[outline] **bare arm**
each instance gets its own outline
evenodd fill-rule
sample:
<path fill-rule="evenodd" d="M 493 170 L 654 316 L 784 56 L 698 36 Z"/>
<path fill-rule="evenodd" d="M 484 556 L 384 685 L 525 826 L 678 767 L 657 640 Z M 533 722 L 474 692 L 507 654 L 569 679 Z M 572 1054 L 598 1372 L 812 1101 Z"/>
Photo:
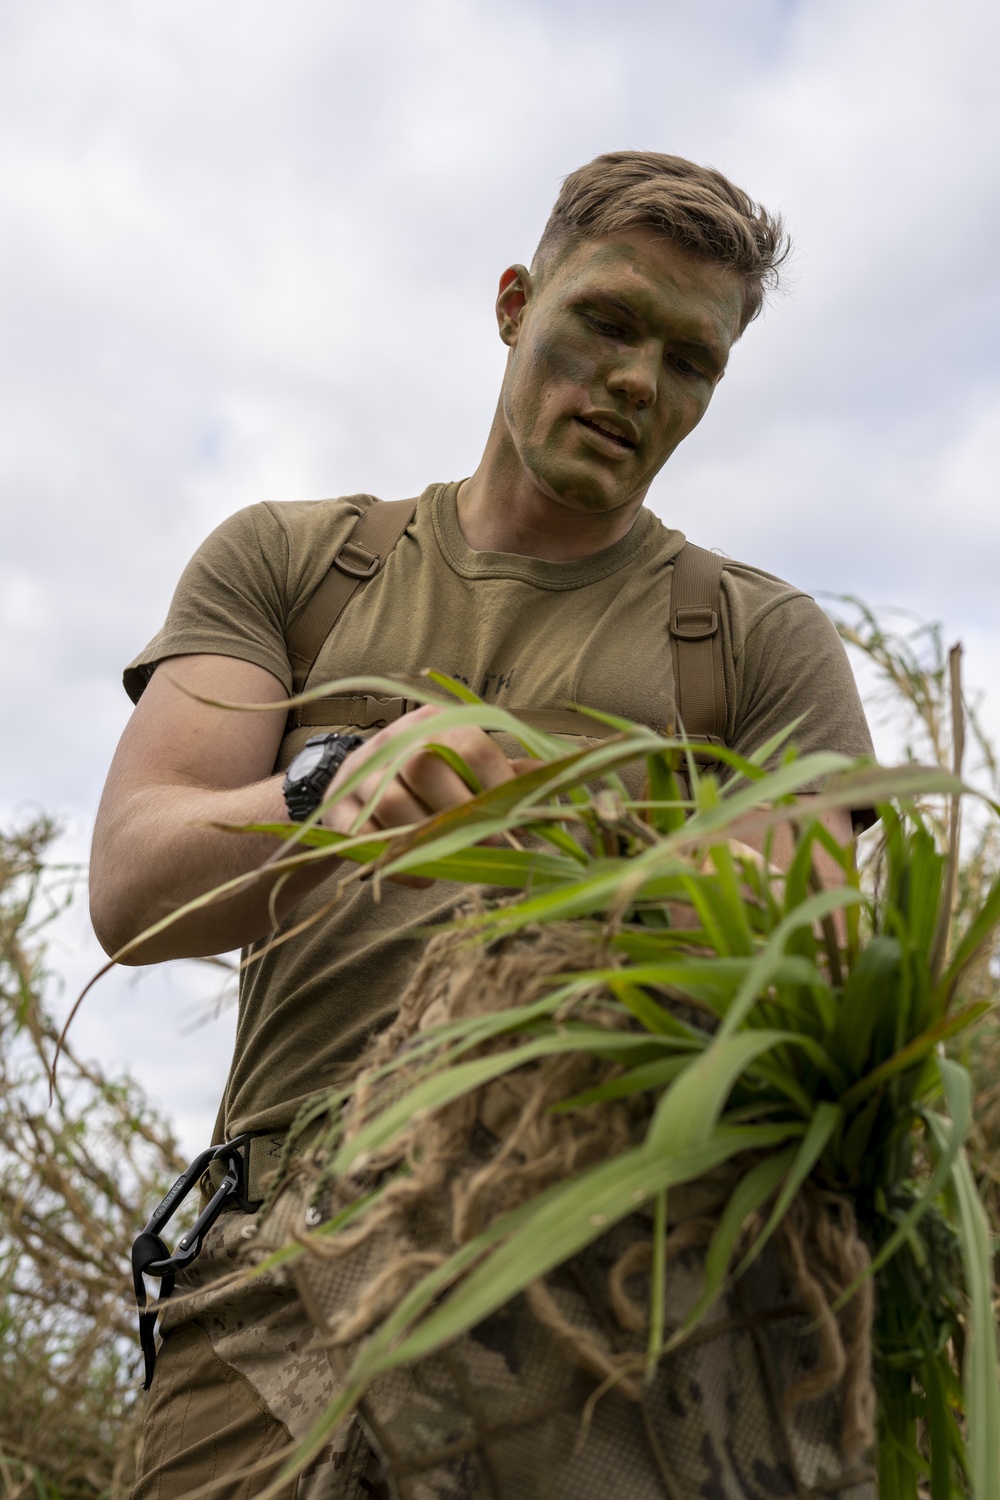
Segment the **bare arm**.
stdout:
<path fill-rule="evenodd" d="M 210 825 L 287 820 L 280 777 L 271 772 L 284 730 L 285 711 L 242 713 L 209 707 L 182 692 L 176 683 L 201 696 L 233 702 L 266 703 L 284 699 L 284 686 L 267 670 L 230 657 L 199 655 L 169 659 L 156 670 L 122 737 L 109 774 L 96 823 L 91 866 L 91 911 L 96 933 L 108 954 L 118 951 L 147 928 L 196 897 L 262 865 L 278 844 L 266 836 L 235 835 Z M 266 936 L 272 929 L 269 899 L 276 877 L 264 874 L 239 892 L 177 922 L 122 961 L 135 964 L 224 952 Z M 397 827 L 467 799 L 468 789 L 440 759 L 417 752 L 381 798 L 373 827 Z M 452 730 L 434 737 L 454 745 L 486 787 L 510 778 L 518 770 L 480 730 Z M 334 858 L 292 876 L 279 892 L 278 917 L 283 919 L 311 889 L 330 877 L 342 862 Z M 378 781 L 374 776 L 325 815 L 328 825 L 346 831 Z M 339 775 L 348 775 L 380 744 L 420 718 L 432 720 L 435 710 L 428 708 L 379 732 L 352 756 Z M 824 821 L 840 842 L 851 837 L 847 812 L 824 815 Z M 785 867 L 792 853 L 790 831 L 781 829 L 771 856 Z M 838 878 L 833 861 L 819 848 L 816 862 L 825 884 Z"/>
<path fill-rule="evenodd" d="M 785 823 L 778 826 L 773 832 L 770 856 L 773 863 L 779 870 L 787 870 L 795 854 L 795 842 L 790 824 Z M 842 884 L 844 872 L 822 845 L 816 843 L 813 848 L 813 863 L 818 877 L 825 889 Z M 839 844 L 848 845 L 853 838 L 851 813 L 846 809 L 832 809 L 821 814 L 819 820 Z M 733 831 L 734 835 L 759 852 L 763 853 L 766 835 L 756 832 L 742 833 L 737 824 Z M 809 815 L 812 798 L 808 793 L 797 798 L 805 813 Z"/>
<path fill-rule="evenodd" d="M 844 874 L 837 862 L 820 843 L 815 842 L 812 851 L 813 869 L 823 889 L 835 888 L 843 883 Z M 795 855 L 795 841 L 791 826 L 786 823 L 776 828 L 773 833 L 770 856 L 773 865 L 782 872 L 787 870 Z M 833 809 L 820 814 L 819 820 L 842 846 L 849 844 L 854 837 L 851 813 L 846 809 Z M 740 833 L 738 825 L 734 830 L 735 835 L 760 853 L 764 853 L 765 835 L 761 833 Z M 847 935 L 846 920 L 842 908 L 832 914 L 833 930 L 839 943 L 845 943 Z M 808 817 L 811 794 L 805 794 L 797 798 Z"/>
<path fill-rule="evenodd" d="M 209 707 L 180 691 L 176 683 L 208 699 L 259 704 L 284 700 L 284 686 L 267 670 L 230 657 L 195 655 L 169 659 L 157 668 L 125 730 L 111 767 L 97 817 L 91 861 L 91 915 L 100 942 L 112 954 L 147 928 L 196 897 L 260 866 L 279 845 L 267 836 L 235 835 L 209 824 L 288 821 L 279 775 L 270 774 L 284 730 L 286 711 L 243 713 Z M 266 936 L 273 929 L 268 900 L 277 877 L 265 874 L 239 892 L 187 916 L 122 960 L 135 965 L 224 952 Z M 468 788 L 439 758 L 416 751 L 402 773 L 383 794 L 372 827 L 398 827 L 469 798 Z M 515 775 L 515 768 L 480 730 L 453 730 L 434 736 L 429 724 L 428 735 L 455 747 L 487 787 Z M 289 878 L 278 896 L 278 918 L 288 915 L 307 892 L 329 877 L 342 862 L 334 857 Z M 339 775 L 346 776 L 380 744 L 420 719 L 432 720 L 436 711 L 428 707 L 381 731 L 356 751 Z M 375 776 L 326 814 L 327 824 L 345 832 L 379 779 Z"/>
<path fill-rule="evenodd" d="M 202 695 L 228 701 L 260 703 L 283 700 L 284 686 L 265 669 L 231 658 L 207 655 L 172 658 L 157 669 L 126 727 L 112 763 L 97 816 L 91 859 L 91 914 L 99 940 L 110 954 L 187 901 L 261 864 L 276 846 L 272 839 L 229 834 L 205 825 L 215 822 L 283 821 L 286 817 L 279 778 L 271 772 L 284 729 L 285 713 L 240 713 L 207 707 L 182 693 L 171 679 Z M 259 881 L 243 892 L 186 919 L 128 957 L 126 963 L 148 963 L 175 956 L 194 956 L 225 951 L 263 935 L 269 928 L 267 905 L 271 882 Z M 289 898 L 298 899 L 307 887 L 299 880 Z M 311 885 L 323 877 L 313 873 Z"/>

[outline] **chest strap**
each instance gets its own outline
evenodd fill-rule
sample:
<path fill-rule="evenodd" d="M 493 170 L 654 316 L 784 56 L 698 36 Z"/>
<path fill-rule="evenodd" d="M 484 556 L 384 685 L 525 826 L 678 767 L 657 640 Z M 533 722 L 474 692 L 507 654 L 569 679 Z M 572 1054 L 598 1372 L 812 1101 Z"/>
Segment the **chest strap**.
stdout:
<path fill-rule="evenodd" d="M 348 727 L 355 730 L 378 729 L 420 706 L 415 700 L 402 697 L 380 698 L 370 695 L 336 695 L 317 699 L 290 712 L 289 721 L 290 728 L 319 727 L 339 730 Z M 616 730 L 589 716 L 574 710 L 533 710 L 514 707 L 509 711 L 529 727 L 548 733 L 581 736 L 597 739 L 611 738 Z"/>
<path fill-rule="evenodd" d="M 360 515 L 349 538 L 342 544 L 329 569 L 286 634 L 286 642 L 292 673 L 293 695 L 302 692 L 323 644 L 355 591 L 379 572 L 416 513 L 417 498 L 386 502 L 376 502 Z"/>
<path fill-rule="evenodd" d="M 674 560 L 669 628 L 674 672 L 675 705 L 680 726 L 689 737 L 724 745 L 727 713 L 720 616 L 722 561 L 717 555 L 686 542 Z M 378 574 L 415 515 L 417 499 L 373 503 L 360 515 L 349 538 L 342 544 L 328 571 L 287 631 L 286 641 L 295 695 L 303 691 L 324 643 L 356 590 Z M 306 727 L 374 729 L 394 721 L 417 705 L 410 699 L 342 695 L 313 701 L 290 712 L 288 730 Z M 528 726 L 552 733 L 604 738 L 615 732 L 588 716 L 568 710 L 514 710 Z"/>
<path fill-rule="evenodd" d="M 721 586 L 723 561 L 718 555 L 686 542 L 674 560 L 671 596 L 670 632 L 674 675 L 675 706 L 680 728 L 688 737 L 720 745 L 725 745 L 727 712 L 726 691 L 722 652 L 721 611 Z"/>

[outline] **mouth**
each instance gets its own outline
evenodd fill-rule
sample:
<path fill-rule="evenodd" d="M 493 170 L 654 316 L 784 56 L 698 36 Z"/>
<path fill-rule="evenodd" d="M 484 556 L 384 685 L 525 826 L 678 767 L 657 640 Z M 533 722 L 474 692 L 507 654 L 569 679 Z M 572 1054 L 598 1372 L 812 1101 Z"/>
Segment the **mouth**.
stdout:
<path fill-rule="evenodd" d="M 596 414 L 588 417 L 576 416 L 574 420 L 614 451 L 625 453 L 634 451 L 637 445 L 637 436 L 631 424 L 603 414 Z"/>

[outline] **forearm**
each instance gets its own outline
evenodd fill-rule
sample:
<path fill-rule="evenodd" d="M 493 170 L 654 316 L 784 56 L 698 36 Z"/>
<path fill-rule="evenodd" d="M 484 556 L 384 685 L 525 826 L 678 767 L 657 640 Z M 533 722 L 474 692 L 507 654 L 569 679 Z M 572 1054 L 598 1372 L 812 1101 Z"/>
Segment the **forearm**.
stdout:
<path fill-rule="evenodd" d="M 278 775 L 245 787 L 221 790 L 179 785 L 147 786 L 116 800 L 113 810 L 98 815 L 91 864 L 91 915 L 99 940 L 109 954 L 118 952 L 138 935 L 199 896 L 241 876 L 258 870 L 280 845 L 269 836 L 231 833 L 212 825 L 288 821 Z M 269 900 L 279 875 L 265 872 L 233 893 L 183 917 L 122 957 L 125 964 L 147 964 L 178 957 L 196 957 L 228 951 L 268 935 L 275 926 Z M 333 858 L 287 877 L 274 904 L 279 920 L 289 913 L 307 892 L 329 877 L 341 862 Z"/>
<path fill-rule="evenodd" d="M 258 713 L 229 711 L 221 703 L 282 703 L 284 686 L 261 668 L 222 656 L 171 658 L 169 675 L 157 669 L 122 737 L 106 785 L 96 823 L 91 870 L 91 910 L 96 933 L 108 954 L 118 954 L 143 933 L 201 896 L 231 881 L 239 882 L 232 893 L 196 909 L 122 955 L 122 962 L 137 964 L 220 953 L 268 936 L 308 893 L 344 866 L 332 854 L 285 878 L 266 866 L 281 844 L 270 836 L 233 834 L 218 826 L 287 822 L 280 775 L 259 776 L 275 764 L 285 724 L 284 708 Z M 347 833 L 377 798 L 364 832 L 406 828 L 471 797 L 467 784 L 438 756 L 414 746 L 404 769 L 385 787 L 380 768 L 335 801 L 323 818 L 328 827 Z M 482 786 L 495 786 L 516 774 L 516 768 L 480 730 L 450 729 L 439 736 L 467 763 Z M 426 707 L 378 732 L 341 767 L 328 794 L 393 737 L 423 723 L 427 743 L 434 742 L 435 707 Z M 390 877 L 408 885 L 429 883 L 409 874 Z"/>

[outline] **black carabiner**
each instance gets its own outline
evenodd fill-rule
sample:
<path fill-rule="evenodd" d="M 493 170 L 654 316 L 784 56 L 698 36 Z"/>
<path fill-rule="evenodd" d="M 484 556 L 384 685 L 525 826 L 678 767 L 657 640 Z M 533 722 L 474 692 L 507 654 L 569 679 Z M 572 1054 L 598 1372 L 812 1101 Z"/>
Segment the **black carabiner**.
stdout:
<path fill-rule="evenodd" d="M 133 1244 L 131 1254 L 133 1281 L 139 1318 L 139 1338 L 144 1360 L 144 1391 L 150 1388 L 156 1361 L 155 1330 L 158 1309 L 148 1310 L 144 1275 L 161 1278 L 158 1305 L 172 1296 L 177 1272 L 189 1266 L 201 1251 L 205 1235 L 230 1203 L 246 1212 L 254 1212 L 261 1204 L 247 1198 L 248 1176 L 247 1150 L 251 1136 L 243 1135 L 227 1143 L 209 1148 L 198 1155 L 173 1184 Z M 213 1161 L 226 1161 L 227 1170 L 222 1182 L 191 1228 L 181 1237 L 172 1255 L 161 1237 L 161 1232 L 200 1180 Z"/>

